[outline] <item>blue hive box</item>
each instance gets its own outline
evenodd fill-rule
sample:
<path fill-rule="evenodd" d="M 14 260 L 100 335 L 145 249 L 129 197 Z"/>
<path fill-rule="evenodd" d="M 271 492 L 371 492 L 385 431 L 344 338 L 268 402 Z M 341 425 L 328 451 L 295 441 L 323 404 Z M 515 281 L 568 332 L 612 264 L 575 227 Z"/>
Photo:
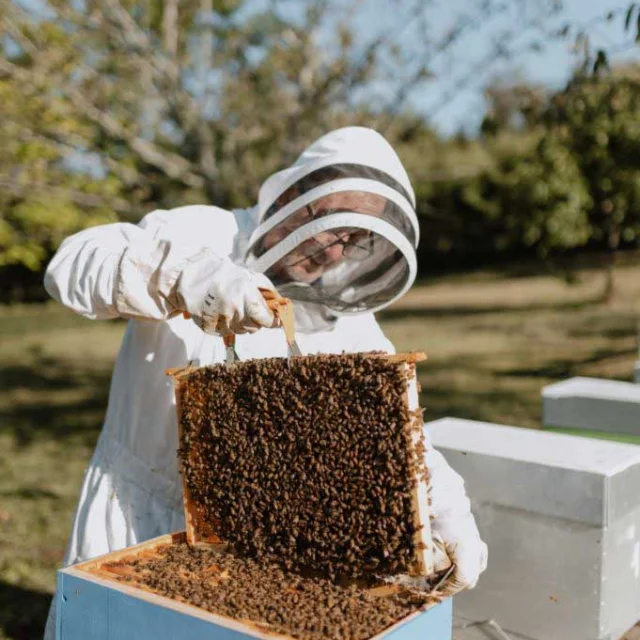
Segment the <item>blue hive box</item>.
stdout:
<path fill-rule="evenodd" d="M 115 576 L 100 572 L 99 568 L 102 563 L 113 562 L 129 557 L 151 554 L 156 546 L 182 542 L 186 539 L 184 532 L 160 537 L 142 544 L 58 571 L 58 609 L 56 640 L 241 640 L 245 638 L 259 638 L 265 640 L 293 640 L 287 635 L 269 632 L 250 623 L 211 613 L 197 607 L 185 604 L 118 581 Z M 370 639 L 392 638 L 396 640 L 452 640 L 452 604 L 450 599 L 423 611 L 412 614 Z"/>

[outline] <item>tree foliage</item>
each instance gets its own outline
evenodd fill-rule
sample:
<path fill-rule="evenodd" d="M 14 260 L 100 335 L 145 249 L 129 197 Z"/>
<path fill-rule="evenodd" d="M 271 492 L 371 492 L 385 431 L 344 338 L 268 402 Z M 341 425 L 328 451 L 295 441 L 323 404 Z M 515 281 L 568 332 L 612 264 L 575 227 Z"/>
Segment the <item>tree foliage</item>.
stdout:
<path fill-rule="evenodd" d="M 564 91 L 554 96 L 546 115 L 549 131 L 547 135 L 557 138 L 572 154 L 589 189 L 593 205 L 589 211 L 593 240 L 605 243 L 610 250 L 617 250 L 622 242 L 632 242 L 640 237 L 640 71 L 632 68 L 619 70 L 616 74 L 598 77 L 576 77 Z"/>
<path fill-rule="evenodd" d="M 451 228 L 458 238 L 449 240 L 448 246 L 454 250 L 490 251 L 533 250 L 543 258 L 555 252 L 587 246 L 615 251 L 622 246 L 637 245 L 640 235 L 640 72 L 636 66 L 614 68 L 607 73 L 585 74 L 580 69 L 564 89 L 553 94 L 544 93 L 540 88 L 517 84 L 511 90 L 501 84 L 489 93 L 489 109 L 483 125 L 483 147 L 489 152 L 490 164 L 473 175 L 440 185 L 427 199 L 427 205 L 452 219 Z M 440 239 L 451 236 L 451 231 L 440 229 Z M 471 149 L 477 142 L 465 145 Z"/>
<path fill-rule="evenodd" d="M 117 197 L 120 187 L 117 178 L 106 176 L 100 179 L 80 172 L 68 172 L 64 160 L 66 149 L 38 133 L 49 129 L 70 136 L 79 135 L 78 123 L 66 117 L 64 104 L 60 101 L 46 101 L 39 95 L 19 91 L 12 79 L 0 79 L 0 102 L 3 106 L 0 124 L 0 190 L 0 267 L 13 264 L 21 264 L 32 270 L 37 270 L 50 253 L 69 234 L 91 225 L 117 220 L 117 210 L 127 205 Z"/>

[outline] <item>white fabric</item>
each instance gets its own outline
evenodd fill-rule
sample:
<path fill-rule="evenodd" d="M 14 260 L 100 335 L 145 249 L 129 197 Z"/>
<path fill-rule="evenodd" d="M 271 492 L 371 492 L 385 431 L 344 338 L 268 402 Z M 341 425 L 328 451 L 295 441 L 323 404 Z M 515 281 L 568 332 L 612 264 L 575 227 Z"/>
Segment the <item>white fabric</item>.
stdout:
<path fill-rule="evenodd" d="M 472 588 L 477 584 L 480 574 L 486 569 L 488 554 L 487 545 L 482 541 L 470 508 L 470 502 L 466 495 L 463 478 L 453 470 L 439 452 L 428 445 L 425 457 L 425 461 L 430 474 L 430 495 L 433 518 L 432 525 L 432 535 L 443 542 L 448 555 L 455 567 L 452 575 L 442 588 L 443 595 L 451 596 L 464 589 Z"/>
<path fill-rule="evenodd" d="M 272 283 L 262 273 L 256 273 L 234 263 L 227 258 L 221 258 L 212 249 L 204 249 L 201 259 L 184 268 L 177 282 L 176 292 L 179 308 L 190 313 L 196 325 L 206 333 L 222 335 L 252 333 L 263 327 L 271 328 L 276 322 L 273 314 L 266 304 L 258 288 L 274 289 Z"/>
<path fill-rule="evenodd" d="M 396 153 L 384 137 L 368 128 L 362 127 L 346 127 L 331 132 L 323 136 L 307 148 L 299 157 L 293 166 L 272 176 L 262 185 L 259 195 L 259 212 L 261 221 L 267 209 L 280 194 L 303 177 L 318 169 L 339 163 L 361 165 L 384 171 L 398 182 L 410 196 L 412 205 L 415 206 L 415 196 L 409 178 Z"/>
<path fill-rule="evenodd" d="M 113 372 L 107 412 L 99 441 L 84 480 L 64 564 L 68 565 L 138 543 L 155 536 L 184 528 L 177 458 L 177 430 L 172 382 L 164 370 L 190 362 L 199 365 L 224 362 L 225 350 L 221 336 L 204 334 L 193 321 L 184 319 L 178 309 L 177 284 L 182 269 L 189 268 L 207 251 L 186 241 L 185 230 L 190 229 L 193 238 L 202 238 L 211 250 L 238 261 L 234 249 L 246 243 L 246 239 L 236 237 L 241 229 L 251 228 L 255 211 L 228 212 L 214 207 L 198 206 L 150 213 L 139 225 L 117 224 L 93 228 L 76 234 L 64 242 L 47 269 L 45 284 L 50 295 L 84 317 L 106 319 L 122 316 L 134 319 L 128 324 Z M 385 337 L 372 314 L 335 320 L 327 329 L 296 336 L 304 354 L 353 352 L 375 350 L 393 352 L 393 346 Z M 240 358 L 285 357 L 289 353 L 282 329 L 266 329 L 237 337 L 236 350 Z M 51 640 L 54 636 L 53 617 L 51 613 L 45 638 Z"/>
<path fill-rule="evenodd" d="M 270 177 L 261 188 L 258 207 L 260 223 L 252 234 L 245 260 L 248 267 L 268 275 L 279 288 L 302 280 L 301 273 L 308 270 L 311 279 L 306 281 L 311 300 L 327 307 L 335 316 L 375 312 L 387 306 L 402 296 L 413 285 L 417 272 L 416 249 L 419 237 L 419 226 L 415 210 L 415 198 L 406 171 L 391 145 L 378 132 L 362 127 L 347 127 L 329 133 L 316 141 L 301 154 L 293 166 Z M 321 255 L 336 243 L 324 236 L 337 237 L 329 232 L 339 230 L 352 232 L 367 231 L 371 241 L 371 252 L 367 259 L 348 263 L 347 259 L 334 258 L 330 266 L 324 261 L 324 272 L 313 269 L 313 261 L 304 255 L 305 247 L 318 245 L 317 253 Z M 321 215 L 301 224 L 299 212 L 313 202 L 333 201 L 339 209 L 350 193 L 377 197 L 382 203 L 377 213 L 365 205 L 358 211 L 358 203 L 367 201 L 362 199 L 331 215 Z M 296 197 L 301 185 L 282 199 L 288 188 L 322 168 L 333 168 L 323 182 Z M 336 176 L 335 171 L 344 163 L 371 170 L 369 178 Z M 375 277 L 375 292 L 366 297 L 354 295 L 350 285 Z M 378 270 L 390 268 L 389 259 L 393 256 L 394 260 L 405 263 L 403 278 L 391 279 Z M 294 261 L 306 263 L 297 273 L 284 263 L 286 256 L 294 256 Z M 326 283 L 333 278 L 340 280 L 340 287 L 333 286 L 330 294 Z M 287 294 L 295 301 L 302 301 L 294 296 L 301 291 L 294 286 Z M 384 216 L 390 204 L 394 214 L 393 223 Z M 395 189 L 384 182 L 389 178 L 396 183 Z M 410 203 L 397 189 L 403 190 L 410 196 Z M 287 236 L 278 234 L 278 226 L 286 230 Z M 288 230 L 287 224 L 300 227 Z M 290 195 L 294 201 L 285 202 Z M 339 193 L 345 194 L 341 201 Z"/>

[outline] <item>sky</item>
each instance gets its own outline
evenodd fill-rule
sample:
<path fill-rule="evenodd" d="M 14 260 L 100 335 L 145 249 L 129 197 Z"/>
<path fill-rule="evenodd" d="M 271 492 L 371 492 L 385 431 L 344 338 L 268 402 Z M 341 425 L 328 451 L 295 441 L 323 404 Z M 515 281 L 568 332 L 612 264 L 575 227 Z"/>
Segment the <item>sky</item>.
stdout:
<path fill-rule="evenodd" d="M 461 19 L 467 21 L 465 34 L 446 53 L 436 56 L 429 65 L 432 78 L 418 85 L 408 94 L 407 105 L 427 118 L 444 137 L 462 131 L 471 134 L 478 129 L 486 109 L 484 90 L 488 83 L 523 81 L 542 84 L 551 88 L 560 88 L 569 78 L 577 60 L 571 50 L 577 31 L 583 29 L 589 34 L 592 51 L 602 47 L 612 53 L 610 61 L 640 60 L 640 46 L 633 43 L 634 33 L 624 33 L 624 15 L 630 0 L 329 0 L 336 21 L 348 11 L 354 11 L 352 19 L 360 46 L 380 34 L 394 34 L 406 62 L 391 68 L 392 75 L 410 71 L 412 62 L 422 58 L 425 50 L 443 37 Z M 383 104 L 390 93 L 388 84 L 381 83 L 365 98 Z M 283 10 L 291 14 L 305 10 L 306 3 L 301 0 L 279 0 Z M 556 32 L 568 23 L 571 27 L 567 40 L 551 39 L 543 34 Z M 252 0 L 246 4 L 249 12 L 258 11 L 275 0 Z M 513 54 L 508 61 L 492 54 L 499 43 Z M 324 28 L 327 42 L 336 34 L 330 19 Z M 46 0 L 16 0 L 26 6 L 41 7 Z M 487 20 L 487 6 L 497 6 L 502 3 L 503 9 Z M 415 12 L 409 13 L 411 6 L 420 6 L 417 21 Z M 609 11 L 615 14 L 611 21 L 602 20 Z M 542 44 L 541 50 L 530 50 L 532 43 Z M 512 40 L 509 31 L 518 33 Z"/>
<path fill-rule="evenodd" d="M 409 101 L 413 109 L 428 116 L 433 126 L 445 136 L 461 131 L 472 132 L 479 126 L 486 108 L 482 90 L 490 80 L 525 80 L 558 89 L 569 79 L 577 57 L 570 52 L 578 29 L 584 29 L 589 35 L 592 49 L 604 48 L 612 52 L 611 61 L 640 60 L 640 45 L 633 45 L 633 34 L 624 33 L 625 10 L 631 3 L 618 0 L 533 0 L 524 14 L 519 12 L 515 0 L 505 0 L 506 11 L 475 30 L 471 29 L 449 53 L 436 59 L 431 69 L 435 75 L 429 82 L 413 91 Z M 481 4 L 473 0 L 448 0 L 440 2 L 424 0 L 425 26 L 410 28 L 402 35 L 403 46 L 419 48 L 419 42 L 430 34 L 441 35 L 461 16 L 468 16 L 473 23 L 473 8 Z M 360 33 L 377 33 L 390 27 L 400 14 L 397 3 L 392 1 L 370 0 L 364 2 L 362 12 L 358 17 Z M 540 28 L 519 29 L 517 38 L 510 43 L 504 33 L 516 25 L 530 24 L 534 18 L 546 32 L 559 30 L 565 24 L 571 24 L 570 37 L 564 41 L 542 38 Z M 513 59 L 506 61 L 491 55 L 496 43 L 507 43 L 508 49 L 514 51 Z M 536 41 L 543 45 L 541 51 L 530 51 L 528 45 Z M 466 77 L 463 90 L 456 88 L 456 78 Z M 610 21 L 601 20 L 610 10 L 616 14 Z M 561 6 L 557 12 L 552 11 L 552 4 Z"/>

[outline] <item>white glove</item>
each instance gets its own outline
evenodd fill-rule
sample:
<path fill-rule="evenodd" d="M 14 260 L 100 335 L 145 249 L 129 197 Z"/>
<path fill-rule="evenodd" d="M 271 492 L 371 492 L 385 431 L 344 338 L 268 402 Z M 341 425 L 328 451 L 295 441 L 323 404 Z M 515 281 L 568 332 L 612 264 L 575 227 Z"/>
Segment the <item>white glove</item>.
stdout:
<path fill-rule="evenodd" d="M 181 310 L 189 312 L 194 322 L 206 333 L 222 335 L 252 333 L 263 327 L 274 327 L 277 321 L 257 288 L 274 289 L 273 283 L 265 276 L 234 264 L 228 258 L 221 258 L 207 248 L 183 269 L 177 282 L 176 293 Z"/>
<path fill-rule="evenodd" d="M 470 503 L 465 491 L 463 479 L 448 464 L 441 454 L 429 446 L 425 455 L 425 459 L 430 475 L 430 489 L 431 505 L 434 518 L 432 522 L 432 532 L 435 537 L 441 540 L 455 568 L 452 574 L 439 590 L 444 596 L 450 596 L 464 589 L 469 589 L 475 586 L 481 573 L 486 569 L 488 552 L 486 544 L 481 540 L 475 521 L 470 509 Z"/>

